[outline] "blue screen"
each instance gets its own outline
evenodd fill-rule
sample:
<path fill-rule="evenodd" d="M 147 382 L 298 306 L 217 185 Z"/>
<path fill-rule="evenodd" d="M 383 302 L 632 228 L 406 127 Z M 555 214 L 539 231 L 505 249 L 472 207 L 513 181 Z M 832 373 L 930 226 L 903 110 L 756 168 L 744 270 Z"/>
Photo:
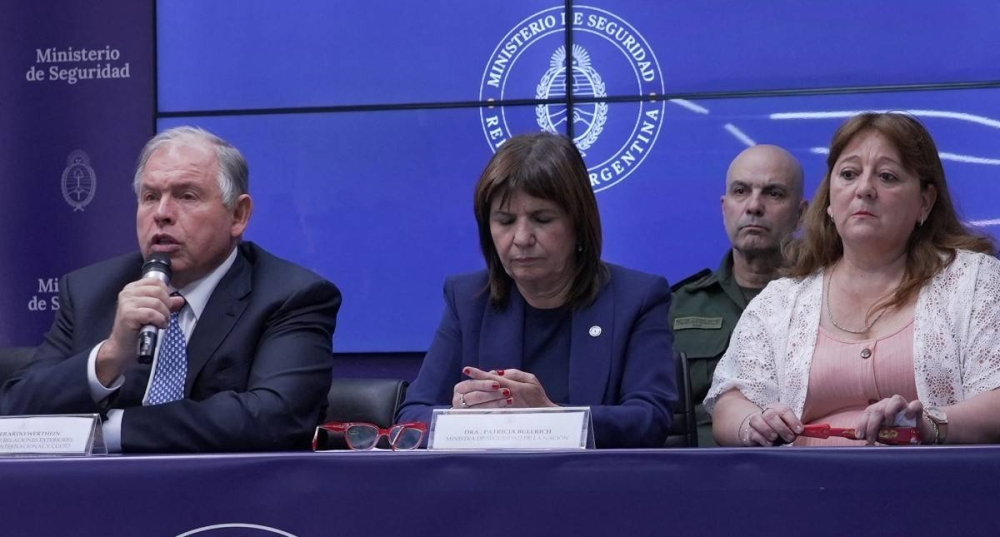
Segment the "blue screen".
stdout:
<path fill-rule="evenodd" d="M 247 238 L 336 282 L 345 294 L 334 346 L 340 352 L 422 351 L 429 345 L 443 308 L 441 286 L 446 275 L 483 268 L 472 208 L 473 185 L 495 149 L 513 134 L 547 129 L 572 134 L 587 163 L 601 210 L 606 260 L 679 280 L 705 267 L 716 267 L 728 247 L 719 202 L 729 161 L 751 143 L 783 145 L 803 162 L 810 195 L 825 173 L 825 152 L 836 127 L 852 114 L 869 109 L 907 111 L 922 119 L 936 138 L 956 203 L 967 222 L 990 234 L 1000 225 L 995 177 L 1000 161 L 992 136 L 1000 136 L 1000 88 L 993 67 L 1000 40 L 992 26 L 1000 17 L 1000 4 L 973 2 L 945 6 L 933 1 L 808 3 L 781 0 L 763 5 L 726 2 L 593 1 L 576 3 L 569 14 L 562 1 L 465 2 L 461 1 L 277 2 L 177 0 L 158 3 L 159 128 L 196 123 L 230 140 L 248 156 L 255 209 Z"/>
<path fill-rule="evenodd" d="M 159 121 L 162 128 L 193 123 L 213 131 L 240 148 L 247 157 L 251 172 L 250 190 L 256 205 L 246 237 L 271 251 L 326 276 L 343 290 L 344 299 L 334 344 L 339 351 L 388 351 L 424 349 L 430 342 L 442 304 L 442 283 L 448 274 L 473 271 L 483 267 L 472 207 L 474 185 L 491 152 L 484 139 L 477 108 L 454 109 L 169 119 Z M 534 117 L 534 106 L 507 110 L 512 122 Z"/>
<path fill-rule="evenodd" d="M 290 3 L 265 0 L 173 0 L 158 3 L 158 37 L 159 109 L 163 112 L 410 103 L 435 103 L 445 101 L 477 101 L 479 86 L 491 52 L 508 28 L 516 26 L 527 15 L 552 6 L 549 1 L 488 2 L 452 0 L 403 1 L 399 0 L 298 0 Z M 533 98 L 534 87 L 518 85 L 508 98 Z"/>

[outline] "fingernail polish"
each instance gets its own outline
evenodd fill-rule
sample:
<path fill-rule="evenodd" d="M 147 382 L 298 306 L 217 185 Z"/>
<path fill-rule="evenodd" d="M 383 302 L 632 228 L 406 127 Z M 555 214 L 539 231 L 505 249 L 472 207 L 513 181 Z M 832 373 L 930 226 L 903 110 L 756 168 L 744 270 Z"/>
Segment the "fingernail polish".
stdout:
<path fill-rule="evenodd" d="M 506 401 L 508 405 L 512 405 L 513 403 L 513 398 L 507 398 Z"/>
<path fill-rule="evenodd" d="M 497 370 L 497 375 L 499 376 L 503 376 L 504 374 L 504 370 L 500 369 L 502 370 Z"/>
<path fill-rule="evenodd" d="M 505 397 L 510 397 L 511 393 L 509 389 L 504 388 L 502 391 L 502 395 Z"/>
<path fill-rule="evenodd" d="M 495 390 L 496 390 L 500 389 L 500 385 L 496 382 L 492 383 L 492 389 Z"/>
<path fill-rule="evenodd" d="M 463 374 L 468 375 L 470 374 L 471 370 L 472 369 L 468 368 L 469 367 L 463 369 Z"/>

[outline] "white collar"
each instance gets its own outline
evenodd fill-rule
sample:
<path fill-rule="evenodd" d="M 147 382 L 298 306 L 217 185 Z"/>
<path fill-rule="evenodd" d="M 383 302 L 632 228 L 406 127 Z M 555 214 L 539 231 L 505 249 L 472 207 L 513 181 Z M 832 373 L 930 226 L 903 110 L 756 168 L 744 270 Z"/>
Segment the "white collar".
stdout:
<path fill-rule="evenodd" d="M 235 262 L 238 248 L 234 248 L 226 260 L 211 272 L 202 278 L 192 282 L 182 288 L 177 290 L 185 299 L 187 304 L 194 316 L 195 322 L 199 319 L 217 285 Z"/>

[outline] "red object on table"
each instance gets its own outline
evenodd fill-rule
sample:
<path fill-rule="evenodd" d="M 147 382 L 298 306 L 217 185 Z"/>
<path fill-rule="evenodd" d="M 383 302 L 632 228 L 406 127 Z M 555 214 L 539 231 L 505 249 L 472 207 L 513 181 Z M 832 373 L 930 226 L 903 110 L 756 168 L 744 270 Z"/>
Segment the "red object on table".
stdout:
<path fill-rule="evenodd" d="M 890 445 L 910 445 L 922 443 L 922 438 L 918 428 L 914 427 L 885 427 L 879 429 L 877 442 Z M 824 439 L 833 436 L 851 439 L 857 439 L 854 428 L 836 428 L 824 423 L 824 424 L 805 425 L 801 436 Z"/>

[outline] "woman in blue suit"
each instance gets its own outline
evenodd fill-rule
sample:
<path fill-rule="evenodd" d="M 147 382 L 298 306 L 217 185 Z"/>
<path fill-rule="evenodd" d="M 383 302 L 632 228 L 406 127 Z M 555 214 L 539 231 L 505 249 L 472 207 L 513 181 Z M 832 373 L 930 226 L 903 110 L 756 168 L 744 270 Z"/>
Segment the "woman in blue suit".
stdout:
<path fill-rule="evenodd" d="M 446 310 L 431 346 L 399 412 L 399 422 L 429 421 L 434 408 L 489 408 L 591 406 L 597 447 L 653 447 L 663 445 L 672 421 L 671 406 L 677 399 L 669 322 L 670 290 L 667 280 L 600 261 L 602 234 L 597 204 L 582 157 L 569 139 L 551 133 L 515 136 L 503 144 L 486 167 L 476 187 L 474 205 L 481 246 L 487 266 L 484 271 L 448 278 L 444 287 Z"/>

